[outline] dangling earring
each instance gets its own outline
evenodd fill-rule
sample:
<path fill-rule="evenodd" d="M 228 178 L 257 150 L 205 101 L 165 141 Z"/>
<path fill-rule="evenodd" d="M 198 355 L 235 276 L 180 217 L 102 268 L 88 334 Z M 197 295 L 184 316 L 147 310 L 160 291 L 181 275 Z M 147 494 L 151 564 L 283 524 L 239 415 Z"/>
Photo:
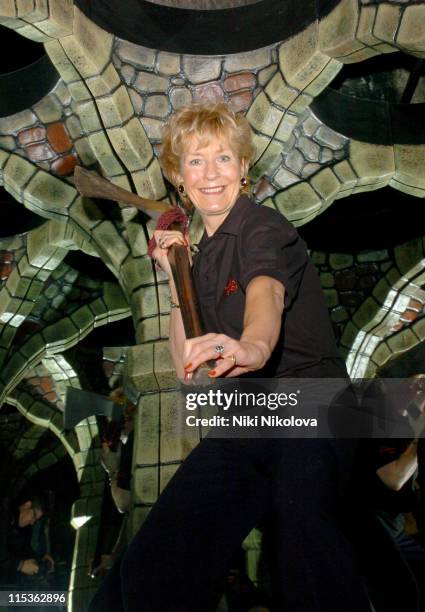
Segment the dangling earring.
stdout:
<path fill-rule="evenodd" d="M 243 176 L 240 180 L 241 189 L 241 193 L 245 193 L 248 194 L 249 192 L 249 181 L 247 177 Z"/>
<path fill-rule="evenodd" d="M 183 197 L 186 197 L 187 195 L 185 188 L 183 184 L 179 184 L 178 186 L 178 190 L 179 194 Z"/>

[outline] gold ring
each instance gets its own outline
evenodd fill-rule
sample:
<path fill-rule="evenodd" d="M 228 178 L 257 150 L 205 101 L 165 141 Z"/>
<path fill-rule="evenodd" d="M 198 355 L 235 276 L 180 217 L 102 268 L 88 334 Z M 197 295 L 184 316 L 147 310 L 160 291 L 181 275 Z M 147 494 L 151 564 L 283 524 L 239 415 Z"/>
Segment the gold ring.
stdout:
<path fill-rule="evenodd" d="M 235 367 L 236 365 L 236 358 L 234 354 L 231 355 L 227 357 L 232 360 L 232 367 Z"/>

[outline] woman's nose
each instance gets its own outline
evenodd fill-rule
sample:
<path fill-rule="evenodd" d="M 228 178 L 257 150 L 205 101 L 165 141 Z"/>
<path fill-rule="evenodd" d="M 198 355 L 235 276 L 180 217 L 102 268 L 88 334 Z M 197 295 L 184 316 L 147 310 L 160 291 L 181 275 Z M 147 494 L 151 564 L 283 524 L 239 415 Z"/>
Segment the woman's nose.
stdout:
<path fill-rule="evenodd" d="M 218 174 L 217 164 L 216 164 L 215 160 L 208 160 L 205 165 L 205 174 L 206 178 L 211 179 L 215 178 Z"/>

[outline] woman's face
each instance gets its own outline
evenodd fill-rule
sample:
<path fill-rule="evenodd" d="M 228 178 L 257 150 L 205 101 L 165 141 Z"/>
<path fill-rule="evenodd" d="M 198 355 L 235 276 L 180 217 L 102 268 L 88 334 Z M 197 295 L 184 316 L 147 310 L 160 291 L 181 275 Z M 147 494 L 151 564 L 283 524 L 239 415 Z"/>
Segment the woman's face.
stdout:
<path fill-rule="evenodd" d="M 209 217 L 217 217 L 216 221 L 209 219 L 210 224 L 219 225 L 223 220 L 235 203 L 240 191 L 240 180 L 245 173 L 245 165 L 238 157 L 225 138 L 214 136 L 210 137 L 207 145 L 201 143 L 195 135 L 189 142 L 184 153 L 181 166 L 181 175 L 179 180 L 184 186 L 190 200 L 199 211 L 207 225 Z"/>

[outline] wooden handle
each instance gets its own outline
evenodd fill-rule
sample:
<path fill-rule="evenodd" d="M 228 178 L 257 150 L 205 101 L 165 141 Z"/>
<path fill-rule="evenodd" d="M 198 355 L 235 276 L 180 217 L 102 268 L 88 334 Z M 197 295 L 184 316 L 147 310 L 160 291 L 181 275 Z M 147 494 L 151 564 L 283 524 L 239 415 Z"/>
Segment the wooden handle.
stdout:
<path fill-rule="evenodd" d="M 178 245 L 174 245 L 169 249 L 168 256 L 177 292 L 185 333 L 188 339 L 202 335 L 205 333 L 200 315 L 198 302 L 194 286 L 188 253 L 186 247 Z"/>
<path fill-rule="evenodd" d="M 95 172 L 86 169 L 80 166 L 76 166 L 74 173 L 74 177 L 75 185 L 80 194 L 89 197 L 112 200 L 121 202 L 132 205 L 141 210 L 151 217 L 155 219 L 165 212 L 172 210 L 169 204 L 148 199 L 139 196 L 112 183 Z"/>
<path fill-rule="evenodd" d="M 186 247 L 179 245 L 173 245 L 168 252 L 168 256 L 176 288 L 185 334 L 188 339 L 200 336 L 206 334 L 205 329 L 201 318 L 199 304 L 195 290 L 189 256 Z M 206 373 L 215 367 L 214 360 L 209 360 L 198 368 L 192 382 L 198 385 L 211 384 L 211 380 Z M 170 229 L 180 231 L 184 228 L 176 223 L 171 225 Z"/>

